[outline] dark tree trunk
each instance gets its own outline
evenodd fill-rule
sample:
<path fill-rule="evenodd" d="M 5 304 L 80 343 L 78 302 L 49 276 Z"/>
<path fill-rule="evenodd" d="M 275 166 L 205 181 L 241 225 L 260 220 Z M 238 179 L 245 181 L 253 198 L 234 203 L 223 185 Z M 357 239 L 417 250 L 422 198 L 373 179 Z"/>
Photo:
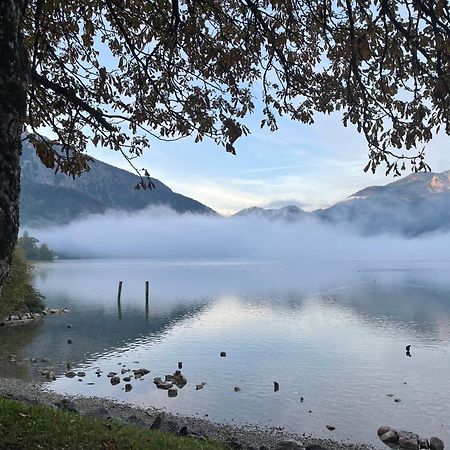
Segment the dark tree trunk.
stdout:
<path fill-rule="evenodd" d="M 21 136 L 26 110 L 26 103 L 29 75 L 28 61 L 20 30 L 21 14 L 26 0 L 0 0 L 0 292 L 8 273 L 13 250 L 17 239 L 19 220 L 20 167 L 19 162 L 21 147 Z"/>

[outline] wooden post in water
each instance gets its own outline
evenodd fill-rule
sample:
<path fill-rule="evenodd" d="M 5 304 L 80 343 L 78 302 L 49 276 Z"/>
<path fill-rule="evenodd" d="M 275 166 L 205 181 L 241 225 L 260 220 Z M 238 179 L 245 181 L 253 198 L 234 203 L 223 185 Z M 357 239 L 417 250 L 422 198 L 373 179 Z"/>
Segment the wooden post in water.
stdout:
<path fill-rule="evenodd" d="M 118 312 L 118 316 L 119 320 L 122 319 L 121 301 L 122 285 L 122 281 L 119 281 L 118 291 L 117 300 Z"/>
<path fill-rule="evenodd" d="M 149 306 L 149 281 L 145 281 L 145 319 L 148 320 Z"/>

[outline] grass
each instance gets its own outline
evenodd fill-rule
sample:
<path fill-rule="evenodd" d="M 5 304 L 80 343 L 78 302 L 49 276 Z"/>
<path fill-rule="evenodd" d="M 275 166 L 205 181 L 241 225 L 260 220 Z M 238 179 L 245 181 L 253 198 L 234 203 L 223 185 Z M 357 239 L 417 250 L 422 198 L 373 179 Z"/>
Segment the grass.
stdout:
<path fill-rule="evenodd" d="M 35 450 L 40 449 L 51 450 L 56 449 L 91 450 L 174 450 L 178 449 L 195 450 L 223 450 L 228 447 L 216 442 L 202 441 L 193 438 L 187 438 L 163 432 L 127 425 L 112 421 L 105 421 L 43 406 L 31 406 L 12 400 L 0 398 L 0 448 L 6 450 Z"/>

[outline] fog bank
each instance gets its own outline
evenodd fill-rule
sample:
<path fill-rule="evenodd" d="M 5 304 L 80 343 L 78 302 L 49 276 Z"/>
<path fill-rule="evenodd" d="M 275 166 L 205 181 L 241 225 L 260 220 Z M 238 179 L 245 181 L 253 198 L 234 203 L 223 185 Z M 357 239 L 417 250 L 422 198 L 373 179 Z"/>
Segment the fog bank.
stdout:
<path fill-rule="evenodd" d="M 272 221 L 259 217 L 228 218 L 200 215 L 179 214 L 164 208 L 150 208 L 137 213 L 111 212 L 101 215 L 92 215 L 68 225 L 36 230 L 29 229 L 30 233 L 58 253 L 69 257 L 183 259 L 242 259 L 306 261 L 363 260 L 449 260 L 450 240 L 449 232 L 413 238 L 408 238 L 387 234 L 370 237 L 359 236 L 350 224 L 327 225 L 312 218 L 292 223 L 281 221 Z"/>

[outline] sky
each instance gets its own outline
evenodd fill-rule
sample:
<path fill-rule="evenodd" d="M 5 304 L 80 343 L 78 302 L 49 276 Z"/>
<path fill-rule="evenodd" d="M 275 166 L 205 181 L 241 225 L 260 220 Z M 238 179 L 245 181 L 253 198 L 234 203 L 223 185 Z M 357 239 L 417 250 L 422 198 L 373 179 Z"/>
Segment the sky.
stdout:
<path fill-rule="evenodd" d="M 175 191 L 200 201 L 224 215 L 228 215 L 250 206 L 277 207 L 294 204 L 308 211 L 329 206 L 370 185 L 385 184 L 394 180 L 391 176 L 386 177 L 382 168 L 375 174 L 364 173 L 363 169 L 367 162 L 367 146 L 363 137 L 352 126 L 344 128 L 337 113 L 329 116 L 318 115 L 314 125 L 305 125 L 282 118 L 279 122 L 279 130 L 273 133 L 258 126 L 259 119 L 255 118 L 248 122 L 252 134 L 237 141 L 237 155 L 233 156 L 212 141 L 195 144 L 190 138 L 170 143 L 154 140 L 152 145 L 136 163 L 136 167 L 146 167 L 150 172 L 151 176 L 158 179 Z M 442 135 L 436 137 L 427 147 L 427 160 L 435 173 L 450 169 L 450 152 L 448 137 Z M 120 154 L 91 147 L 87 150 L 93 157 L 130 171 L 129 166 Z"/>

